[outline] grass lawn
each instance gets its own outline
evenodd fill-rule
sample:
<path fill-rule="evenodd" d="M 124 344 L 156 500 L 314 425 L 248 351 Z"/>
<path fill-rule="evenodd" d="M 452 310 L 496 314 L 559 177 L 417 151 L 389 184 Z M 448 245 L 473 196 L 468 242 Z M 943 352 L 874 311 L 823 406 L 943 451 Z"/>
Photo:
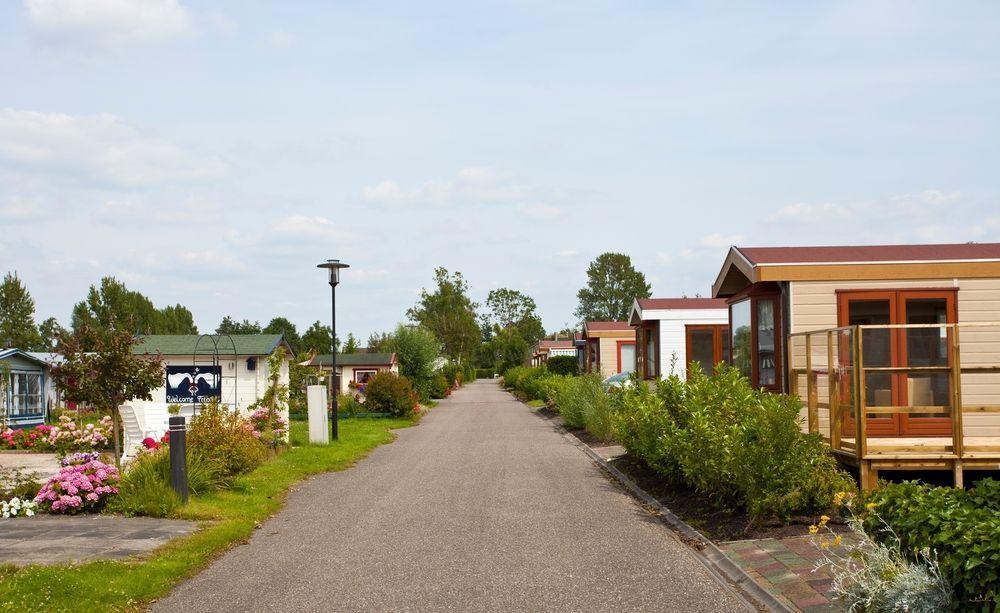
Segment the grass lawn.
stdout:
<path fill-rule="evenodd" d="M 407 427 L 415 422 L 409 419 L 350 419 L 339 422 L 340 441 L 330 446 L 308 445 L 307 422 L 292 422 L 290 435 L 294 446 L 252 472 L 239 478 L 232 489 L 192 498 L 175 517 L 204 521 L 203 527 L 195 533 L 169 543 L 147 558 L 128 561 L 101 561 L 72 566 L 31 566 L 23 568 L 0 566 L 0 610 L 37 611 L 91 611 L 141 610 L 151 601 L 167 594 L 174 585 L 195 574 L 230 547 L 246 541 L 259 524 L 279 510 L 291 485 L 312 474 L 346 469 L 373 449 L 394 439 L 391 429 Z"/>
<path fill-rule="evenodd" d="M 529 407 L 537 408 L 545 406 L 545 402 L 543 400 L 537 399 L 535 400 L 531 400 L 526 403 Z"/>

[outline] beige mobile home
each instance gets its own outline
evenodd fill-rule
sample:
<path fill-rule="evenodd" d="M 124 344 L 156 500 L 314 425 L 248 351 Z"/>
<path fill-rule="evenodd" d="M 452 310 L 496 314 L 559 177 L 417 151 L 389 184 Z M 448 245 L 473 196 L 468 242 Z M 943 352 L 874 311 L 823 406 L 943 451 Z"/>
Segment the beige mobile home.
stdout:
<path fill-rule="evenodd" d="M 860 468 L 863 487 L 873 487 L 878 469 L 951 469 L 960 485 L 964 468 L 997 470 L 1000 452 L 1000 244 L 958 244 L 880 246 L 731 248 L 713 287 L 713 296 L 728 299 L 732 363 L 761 388 L 798 394 L 804 401 L 803 427 L 822 434 L 839 456 Z"/>
<path fill-rule="evenodd" d="M 605 378 L 618 373 L 635 371 L 636 359 L 636 340 L 634 331 L 627 321 L 589 321 L 584 324 L 582 339 L 584 343 L 584 372 L 596 373 Z"/>

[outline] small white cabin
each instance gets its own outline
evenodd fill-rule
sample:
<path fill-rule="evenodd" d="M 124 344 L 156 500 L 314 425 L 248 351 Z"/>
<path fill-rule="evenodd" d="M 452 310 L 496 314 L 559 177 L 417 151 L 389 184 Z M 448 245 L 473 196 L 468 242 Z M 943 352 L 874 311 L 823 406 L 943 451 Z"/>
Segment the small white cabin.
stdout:
<path fill-rule="evenodd" d="M 629 322 L 636 334 L 636 368 L 644 379 L 655 379 L 673 374 L 686 378 L 689 365 L 697 361 L 705 372 L 711 373 L 717 363 L 729 361 L 728 306 L 724 299 L 692 298 L 650 298 L 635 300 Z"/>

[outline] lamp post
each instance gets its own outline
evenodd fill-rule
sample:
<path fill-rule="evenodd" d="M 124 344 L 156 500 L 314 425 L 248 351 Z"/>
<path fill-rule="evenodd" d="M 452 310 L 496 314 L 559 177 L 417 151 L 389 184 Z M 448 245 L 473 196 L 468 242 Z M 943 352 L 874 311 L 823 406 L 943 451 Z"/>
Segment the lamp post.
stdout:
<path fill-rule="evenodd" d="M 339 390 L 335 389 L 336 384 L 336 287 L 339 283 L 340 269 L 350 267 L 336 259 L 329 259 L 317 267 L 327 269 L 329 274 L 329 284 L 331 288 L 331 370 L 329 387 L 331 391 L 332 405 L 332 440 L 338 440 L 338 402 Z"/>

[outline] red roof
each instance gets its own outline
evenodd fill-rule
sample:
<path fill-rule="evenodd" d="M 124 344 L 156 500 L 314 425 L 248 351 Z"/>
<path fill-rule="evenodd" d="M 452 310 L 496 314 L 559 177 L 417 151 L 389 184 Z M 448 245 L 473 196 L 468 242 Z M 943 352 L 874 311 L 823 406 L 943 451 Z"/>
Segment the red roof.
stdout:
<path fill-rule="evenodd" d="M 575 346 L 573 340 L 540 340 L 538 346 L 539 349 L 546 348 L 572 348 Z"/>
<path fill-rule="evenodd" d="M 1000 243 L 962 243 L 955 244 L 895 245 L 787 247 L 737 247 L 738 251 L 752 264 L 834 263 L 932 261 L 977 260 L 1000 259 Z"/>
<path fill-rule="evenodd" d="M 723 309 L 727 308 L 727 303 L 725 299 L 703 298 L 651 298 L 638 300 L 639 307 L 644 310 L 667 310 L 690 309 Z"/>
<path fill-rule="evenodd" d="M 585 323 L 587 330 L 596 331 L 605 331 L 630 330 L 632 329 L 630 325 L 627 321 L 589 321 Z"/>

